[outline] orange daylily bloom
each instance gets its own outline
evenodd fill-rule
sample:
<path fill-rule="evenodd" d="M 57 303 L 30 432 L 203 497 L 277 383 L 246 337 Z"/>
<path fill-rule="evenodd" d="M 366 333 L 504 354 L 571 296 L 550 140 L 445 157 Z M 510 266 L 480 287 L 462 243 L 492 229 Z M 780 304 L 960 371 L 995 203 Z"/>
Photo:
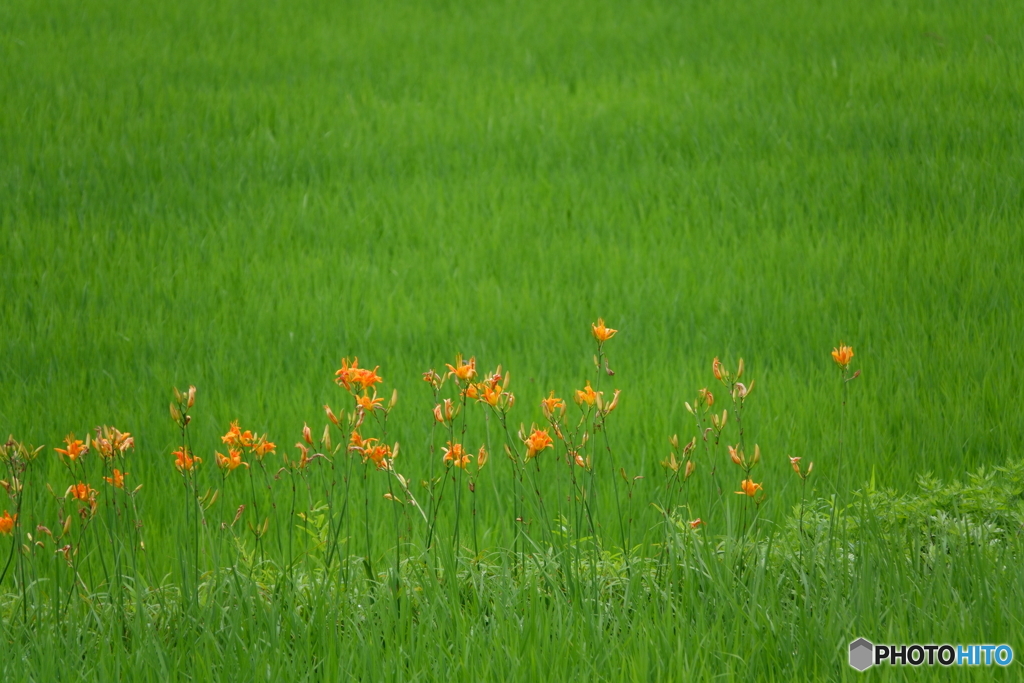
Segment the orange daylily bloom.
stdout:
<path fill-rule="evenodd" d="M 123 457 L 126 450 L 134 446 L 134 440 L 130 433 L 123 433 L 115 428 L 105 426 L 101 428 L 97 428 L 97 436 L 92 441 L 96 446 L 101 456 L 105 459 L 112 458 L 116 453 Z"/>
<path fill-rule="evenodd" d="M 18 515 L 16 514 L 12 517 L 9 512 L 5 510 L 3 515 L 0 518 L 0 534 L 11 535 L 16 524 Z"/>
<path fill-rule="evenodd" d="M 734 493 L 741 495 L 746 495 L 753 498 L 757 492 L 762 490 L 761 484 L 758 484 L 749 479 L 744 479 L 741 484 L 741 490 Z"/>
<path fill-rule="evenodd" d="M 254 442 L 254 436 L 250 430 L 245 430 L 244 432 L 240 429 L 238 421 L 232 421 L 228 433 L 221 437 L 223 443 L 232 446 L 238 446 L 251 447 Z"/>
<path fill-rule="evenodd" d="M 85 483 L 79 483 L 70 486 L 66 491 L 65 496 L 69 495 L 83 503 L 94 503 L 98 492 L 89 485 Z"/>
<path fill-rule="evenodd" d="M 193 456 L 187 447 L 182 447 L 172 453 L 175 457 L 175 467 L 181 472 L 192 471 L 196 463 L 201 463 L 203 459 Z"/>
<path fill-rule="evenodd" d="M 801 457 L 790 457 L 789 459 L 792 467 L 797 474 L 800 474 L 800 463 Z"/>
<path fill-rule="evenodd" d="M 575 391 L 575 400 L 577 404 L 581 405 L 585 403 L 589 406 L 593 406 L 596 401 L 598 393 L 604 393 L 602 392 L 595 392 L 591 386 L 589 380 L 588 380 L 584 389 Z"/>
<path fill-rule="evenodd" d="M 373 461 L 378 470 L 388 470 L 391 466 L 389 460 L 393 460 L 396 453 L 386 444 L 378 444 L 380 445 L 368 446 L 363 450 L 363 463 L 369 460 Z M 374 438 L 367 441 L 376 441 Z"/>
<path fill-rule="evenodd" d="M 831 354 L 834 360 L 839 367 L 845 370 L 854 356 L 854 352 L 852 347 L 843 345 L 841 342 L 839 347 L 832 350 Z"/>
<path fill-rule="evenodd" d="M 117 488 L 124 489 L 124 478 L 129 474 L 126 472 L 122 472 L 116 468 L 112 470 L 112 477 L 104 477 L 104 480 L 109 484 Z"/>
<path fill-rule="evenodd" d="M 276 444 L 267 440 L 265 435 L 262 435 L 252 447 L 252 453 L 256 456 L 258 460 L 262 460 L 267 453 L 275 452 L 276 448 Z"/>
<path fill-rule="evenodd" d="M 377 398 L 376 390 L 371 398 L 368 394 L 368 392 L 364 391 L 363 395 L 355 397 L 357 405 L 367 412 L 371 412 L 378 408 L 384 409 L 382 408 L 383 398 Z"/>
<path fill-rule="evenodd" d="M 347 390 L 352 391 L 354 386 L 358 385 L 364 392 L 375 384 L 383 382 L 383 379 L 376 373 L 380 366 L 376 366 L 373 370 L 358 367 L 358 359 L 356 356 L 350 365 L 347 358 L 342 358 L 342 366 L 336 373 L 336 382 Z"/>
<path fill-rule="evenodd" d="M 472 380 L 477 375 L 475 357 L 471 357 L 468 361 L 463 361 L 462 353 L 456 356 L 455 366 L 450 364 L 446 364 L 449 369 L 450 373 L 455 375 L 459 380 L 466 381 Z"/>
<path fill-rule="evenodd" d="M 349 451 L 361 451 L 367 447 L 372 445 L 378 439 L 371 438 L 367 439 L 363 439 L 357 431 L 353 431 L 350 436 L 349 445 Z"/>
<path fill-rule="evenodd" d="M 556 411 L 560 411 L 564 413 L 565 407 L 564 401 L 560 398 L 555 397 L 554 391 L 551 391 L 548 398 L 542 400 L 542 409 L 545 415 L 548 419 L 552 418 Z"/>
<path fill-rule="evenodd" d="M 496 408 L 504 402 L 508 408 L 514 400 L 510 392 L 505 392 L 503 388 L 497 384 L 491 384 L 482 383 L 479 385 L 483 391 L 483 395 L 479 400 L 488 404 Z"/>
<path fill-rule="evenodd" d="M 217 465 L 222 469 L 232 471 L 241 466 L 249 467 L 249 464 L 245 462 L 241 459 L 242 451 L 229 448 L 229 455 L 225 456 L 219 452 L 216 453 Z"/>
<path fill-rule="evenodd" d="M 548 434 L 546 430 L 541 430 L 533 426 L 531 434 L 523 440 L 527 448 L 526 460 L 528 461 L 537 456 L 543 450 L 547 448 L 553 448 L 553 440 Z"/>
<path fill-rule="evenodd" d="M 598 342 L 602 343 L 613 337 L 617 332 L 617 330 L 606 327 L 604 323 L 603 319 L 599 318 L 597 323 L 592 324 L 592 331 L 593 335 Z"/>
<path fill-rule="evenodd" d="M 452 444 L 449 440 L 448 447 L 442 449 L 444 454 L 443 460 L 446 464 L 450 463 L 454 466 L 464 469 L 468 464 L 472 456 L 465 452 L 463 445 L 458 443 Z"/>
<path fill-rule="evenodd" d="M 80 457 L 88 453 L 89 449 L 82 440 L 76 440 L 73 432 L 63 439 L 67 447 L 66 449 L 54 448 L 55 451 L 69 458 L 70 460 L 75 461 Z"/>
<path fill-rule="evenodd" d="M 691 529 L 696 529 L 700 526 L 704 524 L 705 524 L 700 517 L 688 523 L 689 524 Z"/>

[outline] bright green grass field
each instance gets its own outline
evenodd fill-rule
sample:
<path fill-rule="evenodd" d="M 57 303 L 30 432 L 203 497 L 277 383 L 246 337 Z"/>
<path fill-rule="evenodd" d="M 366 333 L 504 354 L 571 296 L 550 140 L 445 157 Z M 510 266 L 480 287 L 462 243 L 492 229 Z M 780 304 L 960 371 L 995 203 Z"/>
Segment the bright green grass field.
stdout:
<path fill-rule="evenodd" d="M 171 456 L 177 433 L 166 413 L 172 387 L 198 386 L 193 438 L 209 465 L 230 420 L 237 419 L 291 451 L 305 421 L 322 431 L 324 403 L 346 404 L 332 377 L 343 355 L 382 369 L 385 396 L 400 392 L 392 420 L 404 473 L 426 477 L 431 401 L 420 373 L 473 354 L 485 372 L 500 363 L 512 372 L 515 424 L 542 420 L 538 402 L 552 389 L 566 397 L 592 375 L 590 325 L 599 315 L 620 332 L 607 346 L 622 404 L 610 421 L 615 464 L 639 479 L 637 515 L 647 525 L 670 435 L 695 433 L 683 404 L 712 383 L 711 358 L 744 362 L 756 385 L 746 413 L 746 438 L 763 451 L 764 527 L 781 527 L 801 498 L 787 454 L 815 461 L 814 497 L 831 495 L 836 478 L 841 381 L 828 352 L 842 340 L 854 346 L 860 377 L 849 385 L 842 495 L 869 485 L 910 493 L 925 472 L 948 481 L 1022 456 L 1024 365 L 1024 32 L 1014 3 L 909 2 L 386 2 L 7 2 L 0 3 L 0 431 L 45 448 L 55 488 L 63 479 L 52 450 L 67 433 L 110 423 L 133 433 L 154 565 L 171 556 L 180 502 Z M 723 676 L 721 680 L 857 679 L 845 663 L 847 642 L 858 635 L 896 642 L 1007 642 L 1019 649 L 1024 578 L 1018 564 L 991 563 L 929 579 L 902 574 L 879 551 L 860 579 L 886 588 L 782 628 L 773 610 L 788 599 L 767 575 L 716 602 L 694 592 L 690 616 L 659 616 L 654 607 L 626 611 L 602 627 L 563 605 L 540 604 L 508 579 L 500 624 L 483 633 L 476 607 L 446 611 L 442 595 L 422 622 L 398 621 L 392 634 L 304 645 L 315 672 L 272 640 L 204 637 L 177 646 L 158 635 L 129 655 L 70 648 L 71 680 L 125 676 L 268 679 L 635 679 Z M 3 666 L 16 681 L 54 676 L 50 655 L 23 643 Z M 1014 676 L 1017 672 L 913 670 L 868 673 L 923 678 Z M 505 529 L 501 510 L 484 502 L 481 523 Z M 375 530 L 383 546 L 391 533 L 385 517 Z M 742 478 L 723 460 L 730 488 Z M 497 472 L 491 495 L 505 495 Z M 607 495 L 600 514 L 615 519 Z"/>

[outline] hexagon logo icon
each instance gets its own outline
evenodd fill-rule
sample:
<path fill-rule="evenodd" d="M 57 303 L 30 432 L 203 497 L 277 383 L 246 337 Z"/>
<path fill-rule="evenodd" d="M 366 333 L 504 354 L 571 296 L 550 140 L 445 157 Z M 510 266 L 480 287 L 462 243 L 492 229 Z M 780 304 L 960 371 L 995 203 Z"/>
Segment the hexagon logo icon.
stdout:
<path fill-rule="evenodd" d="M 873 665 L 873 651 L 874 647 L 872 643 L 863 638 L 859 638 L 849 644 L 849 663 L 851 667 L 859 671 L 864 671 Z"/>

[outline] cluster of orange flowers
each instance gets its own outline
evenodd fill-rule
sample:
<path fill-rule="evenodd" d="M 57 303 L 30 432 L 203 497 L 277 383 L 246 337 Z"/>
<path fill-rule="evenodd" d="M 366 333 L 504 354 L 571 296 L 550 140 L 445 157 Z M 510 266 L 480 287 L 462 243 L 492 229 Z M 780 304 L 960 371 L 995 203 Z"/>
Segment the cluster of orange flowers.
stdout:
<path fill-rule="evenodd" d="M 377 397 L 375 388 L 371 397 L 369 392 L 374 385 L 383 382 L 383 378 L 377 374 L 378 366 L 371 370 L 358 367 L 358 357 L 349 362 L 347 358 L 343 358 L 341 367 L 336 373 L 336 383 L 343 387 L 355 397 L 358 407 L 371 414 L 374 410 L 383 408 L 383 399 Z"/>
<path fill-rule="evenodd" d="M 128 449 L 134 447 L 134 439 L 130 433 L 125 433 L 121 432 L 115 428 L 104 426 L 98 430 L 97 436 L 91 441 L 99 453 L 101 457 L 108 460 L 116 456 L 123 457 Z"/>
<path fill-rule="evenodd" d="M 393 450 L 389 445 L 380 443 L 378 438 L 364 438 L 354 429 L 351 433 L 348 450 L 359 454 L 364 464 L 369 461 L 374 463 L 378 470 L 391 470 L 393 466 L 393 461 L 398 456 L 399 444 L 395 443 Z"/>
<path fill-rule="evenodd" d="M 249 430 L 241 430 L 238 421 L 233 421 L 227 433 L 221 437 L 222 443 L 228 446 L 228 456 L 216 451 L 216 460 L 218 467 L 229 472 L 233 471 L 241 466 L 248 468 L 250 464 L 242 459 L 243 449 L 248 450 L 252 456 L 261 461 L 269 453 L 275 452 L 277 445 L 268 440 L 265 434 L 257 437 Z M 177 465 L 179 470 L 187 470 L 192 468 L 192 464 L 188 458 L 188 454 L 184 454 L 184 458 Z M 192 460 L 201 461 L 198 457 Z M 180 453 L 176 452 L 176 456 Z"/>
<path fill-rule="evenodd" d="M 507 389 L 511 374 L 502 372 L 501 365 L 485 380 L 478 382 L 471 381 L 478 375 L 475 357 L 465 361 L 462 355 L 458 354 L 454 365 L 446 364 L 449 371 L 442 377 L 433 370 L 425 372 L 422 378 L 437 389 L 450 377 L 454 377 L 456 383 L 460 388 L 460 396 L 467 400 L 474 400 L 489 405 L 503 413 L 507 413 L 515 403 L 515 395 Z M 439 422 L 450 421 L 458 411 L 451 408 L 451 399 L 445 399 L 444 418 L 440 417 L 439 406 L 435 408 L 435 416 Z"/>
<path fill-rule="evenodd" d="M 442 448 L 443 454 L 443 462 L 462 469 L 466 469 L 473 456 L 466 452 L 462 444 L 447 441 L 447 447 Z M 485 447 L 481 446 L 477 455 L 477 470 L 482 469 L 488 460 L 488 454 Z"/>

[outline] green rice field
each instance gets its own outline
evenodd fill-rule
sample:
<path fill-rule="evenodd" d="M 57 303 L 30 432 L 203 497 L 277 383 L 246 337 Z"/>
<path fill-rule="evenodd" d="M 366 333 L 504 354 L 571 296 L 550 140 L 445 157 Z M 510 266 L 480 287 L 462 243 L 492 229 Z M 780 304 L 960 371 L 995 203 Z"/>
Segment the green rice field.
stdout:
<path fill-rule="evenodd" d="M 1014 3 L 929 1 L 643 2 L 141 2 L 0 1 L 0 433 L 0 556 L 0 670 L 5 681 L 435 681 L 713 681 L 1018 680 L 1020 666 L 878 665 L 862 673 L 848 665 L 849 643 L 1008 644 L 1024 658 L 1024 278 L 1024 24 Z M 94 440 L 105 425 L 132 435 L 122 450 Z M 355 358 L 383 381 L 341 372 Z M 617 333 L 600 343 L 592 326 L 599 318 Z M 844 369 L 831 356 L 845 344 L 855 353 Z M 566 409 L 541 407 L 552 391 Z M 456 443 L 471 457 L 452 464 Z"/>

